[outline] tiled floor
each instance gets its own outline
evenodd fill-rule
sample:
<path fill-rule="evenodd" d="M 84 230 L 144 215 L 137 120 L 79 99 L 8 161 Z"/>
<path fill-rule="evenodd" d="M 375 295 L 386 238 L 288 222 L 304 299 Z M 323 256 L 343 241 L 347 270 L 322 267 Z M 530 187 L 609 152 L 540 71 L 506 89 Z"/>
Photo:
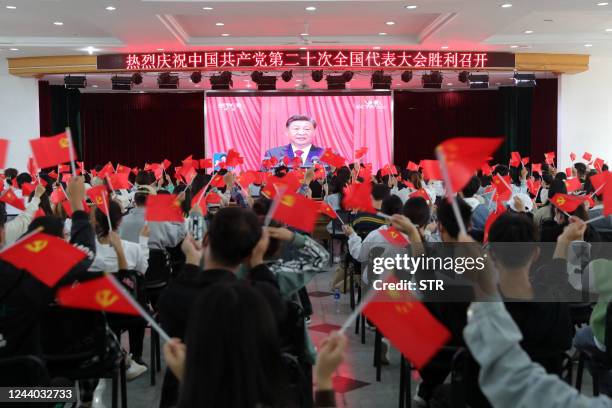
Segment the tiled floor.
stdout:
<path fill-rule="evenodd" d="M 399 407 L 399 397 L 400 354 L 392 348 L 390 354 L 390 365 L 382 367 L 381 381 L 377 383 L 373 363 L 373 350 L 374 334 L 370 331 L 366 331 L 366 343 L 362 345 L 359 336 L 354 333 L 354 324 L 347 332 L 349 343 L 346 359 L 339 369 L 334 383 L 338 407 L 367 408 Z M 332 277 L 332 272 L 327 272 L 318 275 L 308 287 L 314 311 L 310 328 L 311 337 L 316 346 L 331 330 L 337 330 L 344 322 L 351 312 L 348 296 L 343 294 L 337 303 L 333 298 L 333 294 L 330 290 L 329 283 Z M 152 408 L 158 406 L 162 376 L 157 374 L 157 387 L 150 386 L 150 377 L 148 372 L 141 377 L 128 383 L 128 403 L 130 408 Z M 591 377 L 585 372 L 583 389 L 585 393 L 591 394 Z M 411 375 L 411 395 L 413 395 L 419 376 L 414 371 Z M 105 408 L 110 408 L 110 381 L 104 396 Z M 147 332 L 144 355 L 145 360 L 148 364 L 149 350 L 149 333 Z"/>

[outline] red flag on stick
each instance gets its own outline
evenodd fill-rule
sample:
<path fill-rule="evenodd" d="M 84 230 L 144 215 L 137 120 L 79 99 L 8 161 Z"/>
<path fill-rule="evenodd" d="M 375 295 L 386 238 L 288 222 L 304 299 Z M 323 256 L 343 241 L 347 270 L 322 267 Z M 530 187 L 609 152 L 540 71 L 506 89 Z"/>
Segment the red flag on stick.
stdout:
<path fill-rule="evenodd" d="M 148 197 L 145 213 L 145 220 L 150 221 L 161 221 L 182 222 L 184 221 L 183 212 L 180 201 L 178 200 L 176 195 L 154 195 Z"/>
<path fill-rule="evenodd" d="M 4 191 L 0 197 L 0 201 L 4 202 L 7 204 L 11 205 L 11 206 L 23 211 L 25 210 L 25 206 L 23 198 L 20 198 L 16 196 L 12 188 L 8 188 L 8 189 Z"/>
<path fill-rule="evenodd" d="M 573 192 L 580 189 L 582 186 L 581 182 L 579 178 L 569 178 L 565 180 L 565 183 L 567 190 L 568 193 Z"/>
<path fill-rule="evenodd" d="M 57 295 L 57 300 L 60 305 L 67 307 L 91 310 L 98 310 L 107 312 L 118 313 L 133 315 L 140 315 L 139 311 L 133 306 L 130 302 L 113 284 L 106 275 L 105 276 L 78 284 L 74 286 L 59 288 Z"/>
<path fill-rule="evenodd" d="M 585 161 L 590 162 L 592 158 L 592 154 L 588 152 L 585 152 L 582 157 Z"/>
<path fill-rule="evenodd" d="M 418 171 L 418 165 L 415 163 L 411 161 L 409 161 L 406 168 L 411 171 Z"/>
<path fill-rule="evenodd" d="M 432 316 L 430 312 L 407 291 L 388 289 L 377 292 L 369 303 L 364 307 L 363 312 L 366 317 L 371 320 L 382 333 L 418 369 L 422 368 L 450 338 L 450 331 Z M 387 280 L 387 285 L 398 284 L 397 280 L 393 277 Z"/>
<path fill-rule="evenodd" d="M 461 191 L 467 182 L 473 177 L 475 172 L 487 161 L 487 158 L 497 150 L 503 141 L 503 138 L 480 138 L 462 137 L 447 140 L 440 144 L 436 149 L 443 155 L 451 185 L 446 187 L 455 192 Z"/>
<path fill-rule="evenodd" d="M 289 192 L 285 192 L 282 196 L 278 205 L 272 216 L 272 218 L 305 232 L 312 232 L 318 215 L 319 205 L 314 201 L 300 194 Z"/>
<path fill-rule="evenodd" d="M 345 165 L 346 159 L 332 152 L 331 149 L 326 149 L 322 155 L 321 154 L 320 161 L 321 161 L 330 165 L 337 168 L 341 167 Z"/>
<path fill-rule="evenodd" d="M 537 173 L 542 174 L 542 164 L 540 163 L 532 163 L 531 169 L 532 173 L 535 172 L 539 172 Z"/>
<path fill-rule="evenodd" d="M 71 269 L 79 262 L 85 258 L 86 254 L 60 238 L 39 232 L 22 239 L 0 253 L 0 259 L 13 265 L 18 268 L 27 270 L 31 274 L 49 287 L 53 286 Z"/>
<path fill-rule="evenodd" d="M 108 176 L 109 187 L 114 190 L 126 189 L 130 189 L 131 185 L 128 180 L 129 176 L 129 173 L 115 173 Z"/>
<path fill-rule="evenodd" d="M 324 201 L 320 201 L 322 202 L 319 202 L 319 212 L 326 215 L 331 218 L 334 219 L 338 218 L 338 216 L 336 212 L 329 204 Z"/>
<path fill-rule="evenodd" d="M 109 202 L 109 198 L 107 188 L 103 185 L 98 185 L 100 186 L 93 187 L 87 190 L 86 194 L 89 199 L 95 204 L 97 208 L 101 210 L 104 214 L 108 216 L 108 211 L 107 206 Z"/>
<path fill-rule="evenodd" d="M 606 216 L 612 215 L 612 173 L 606 172 L 608 173 L 601 173 L 607 175 L 604 183 L 603 192 L 603 206 L 604 204 L 603 214 Z"/>
<path fill-rule="evenodd" d="M 42 137 L 38 139 L 30 140 L 32 152 L 37 164 L 41 168 L 45 168 L 55 166 L 59 164 L 65 163 L 70 161 L 71 157 L 76 157 L 76 154 L 73 149 L 72 155 L 70 152 L 70 148 L 71 144 L 69 140 L 66 132 L 50 137 Z"/>
<path fill-rule="evenodd" d="M 571 213 L 577 209 L 581 204 L 583 206 L 584 200 L 578 196 L 558 193 L 551 198 L 551 203 L 561 210 L 567 213 Z"/>
<path fill-rule="evenodd" d="M 372 188 L 370 180 L 368 179 L 361 183 L 353 183 L 346 187 L 344 191 L 344 195 L 342 203 L 344 208 L 363 211 L 372 213 L 376 213 L 376 209 L 373 207 L 371 194 Z"/>
<path fill-rule="evenodd" d="M 443 178 L 440 169 L 438 160 L 421 160 L 420 165 L 423 171 L 423 178 L 426 180 L 442 180 Z"/>
<path fill-rule="evenodd" d="M 380 234 L 391 244 L 397 247 L 404 248 L 410 243 L 408 239 L 399 231 L 395 227 L 390 226 L 389 228 L 385 229 L 379 229 Z"/>
<path fill-rule="evenodd" d="M 355 159 L 359 159 L 361 158 L 367 153 L 368 149 L 367 147 L 361 147 L 361 148 L 355 151 Z"/>
<path fill-rule="evenodd" d="M 549 152 L 544 154 L 545 158 L 545 162 L 550 165 L 553 165 L 554 167 L 554 160 L 556 156 L 556 153 L 554 152 Z"/>
<path fill-rule="evenodd" d="M 576 159 L 576 154 L 572 152 L 570 154 L 570 158 L 573 163 Z"/>
<path fill-rule="evenodd" d="M 8 151 L 8 147 L 9 141 L 5 139 L 0 139 L 0 168 L 5 168 L 6 166 L 6 159 Z"/>

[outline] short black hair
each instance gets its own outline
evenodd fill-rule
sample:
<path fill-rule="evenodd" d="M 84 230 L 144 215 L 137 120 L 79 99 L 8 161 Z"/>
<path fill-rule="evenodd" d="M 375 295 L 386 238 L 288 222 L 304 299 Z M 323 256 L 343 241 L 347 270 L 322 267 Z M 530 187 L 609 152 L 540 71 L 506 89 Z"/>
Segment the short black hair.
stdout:
<path fill-rule="evenodd" d="M 492 172 L 493 176 L 494 175 L 498 174 L 503 177 L 509 174 L 509 170 L 508 166 L 502 164 L 498 164 Z"/>
<path fill-rule="evenodd" d="M 20 173 L 16 178 L 17 184 L 20 189 L 24 183 L 31 183 L 33 180 L 32 176 L 28 173 L 27 173 L 23 172 L 25 173 Z"/>
<path fill-rule="evenodd" d="M 559 193 L 563 194 L 567 194 L 567 187 L 564 181 L 563 180 L 555 179 L 550 185 L 548 193 L 549 200 L 550 199 L 556 194 Z"/>
<path fill-rule="evenodd" d="M 384 200 L 386 197 L 390 195 L 390 189 L 387 185 L 381 184 L 374 184 L 372 187 L 372 191 L 371 193 L 373 198 L 378 201 L 380 200 Z"/>
<path fill-rule="evenodd" d="M 64 238 L 63 237 L 64 220 L 57 217 L 51 216 L 43 216 L 34 219 L 30 224 L 27 229 L 27 233 L 29 233 L 40 227 L 44 233 L 58 237 Z"/>
<path fill-rule="evenodd" d="M 0 227 L 4 227 L 7 221 L 6 205 L 4 202 L 0 202 Z"/>
<path fill-rule="evenodd" d="M 6 179 L 11 180 L 17 177 L 18 173 L 19 174 L 17 169 L 13 168 L 8 168 L 4 170 L 4 174 L 6 178 Z"/>
<path fill-rule="evenodd" d="M 491 244 L 491 251 L 494 256 L 498 260 L 505 266 L 512 268 L 524 266 L 535 249 L 534 243 L 538 241 L 538 237 L 537 230 L 532 218 L 522 213 L 517 213 L 508 211 L 498 217 L 493 223 L 490 228 L 488 239 Z M 504 244 L 512 242 L 512 245 Z"/>
<path fill-rule="evenodd" d="M 262 232 L 261 225 L 256 214 L 250 210 L 237 207 L 226 207 L 221 209 L 214 215 L 208 231 L 208 237 L 212 256 L 218 261 L 230 267 L 235 267 L 245 260 L 250 254 L 261 238 Z"/>
<path fill-rule="evenodd" d="M 96 232 L 99 237 L 106 237 L 109 233 L 109 226 L 108 219 L 109 217 L 112 227 L 113 230 L 117 229 L 120 223 L 122 218 L 121 207 L 117 201 L 113 200 L 109 200 L 108 204 L 109 212 L 109 216 L 108 218 L 97 206 L 94 210 L 95 212 L 96 228 Z"/>
<path fill-rule="evenodd" d="M 383 199 L 381 206 L 381 212 L 387 215 L 401 214 L 402 208 L 402 201 L 398 196 L 394 195 L 389 195 Z"/>
<path fill-rule="evenodd" d="M 474 196 L 478 191 L 481 185 L 480 180 L 477 176 L 473 176 L 464 187 L 462 191 L 464 197 L 466 198 L 470 198 Z"/>
<path fill-rule="evenodd" d="M 459 234 L 459 226 L 456 219 L 450 202 L 446 199 L 442 199 L 438 204 L 437 215 L 440 223 L 452 238 L 457 238 Z M 456 199 L 460 214 L 464 224 L 468 230 L 471 220 L 472 213 L 471 208 L 463 199 L 457 196 Z"/>
<path fill-rule="evenodd" d="M 584 163 L 578 162 L 574 164 L 574 168 L 575 168 L 578 175 L 579 176 L 583 177 L 586 176 L 587 171 L 587 167 Z"/>
<path fill-rule="evenodd" d="M 554 180 L 565 180 L 569 177 L 564 173 L 566 172 L 557 172 L 554 178 L 556 179 Z"/>
<path fill-rule="evenodd" d="M 148 197 L 149 194 L 145 193 L 141 193 L 137 192 L 139 193 L 135 193 L 134 197 L 134 201 L 136 205 L 140 207 L 145 206 L 147 201 Z"/>
<path fill-rule="evenodd" d="M 413 224 L 420 227 L 427 225 L 429 223 L 431 215 L 431 211 L 429 206 L 426 200 L 422 197 L 412 197 L 407 200 L 403 207 L 403 215 L 410 219 Z"/>
<path fill-rule="evenodd" d="M 292 123 L 298 121 L 307 121 L 311 123 L 316 130 L 317 124 L 317 123 L 314 118 L 311 117 L 306 115 L 300 114 L 299 114 L 289 117 L 286 123 L 286 128 L 289 128 Z"/>

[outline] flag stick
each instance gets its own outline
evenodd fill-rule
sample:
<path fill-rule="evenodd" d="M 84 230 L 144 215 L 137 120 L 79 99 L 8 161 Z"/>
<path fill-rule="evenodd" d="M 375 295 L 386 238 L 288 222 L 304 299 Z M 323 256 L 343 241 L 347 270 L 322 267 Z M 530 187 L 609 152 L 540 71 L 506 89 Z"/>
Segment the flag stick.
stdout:
<path fill-rule="evenodd" d="M 115 190 L 112 184 L 108 175 L 107 173 L 106 178 L 107 182 L 110 188 L 111 192 L 114 192 Z"/>
<path fill-rule="evenodd" d="M 207 184 L 206 184 L 202 190 L 202 193 L 201 193 L 199 198 L 196 204 L 196 206 L 200 206 L 199 205 L 202 199 L 206 194 L 206 191 L 212 182 L 213 178 L 212 176 L 211 178 Z"/>
<path fill-rule="evenodd" d="M 266 215 L 264 222 L 264 227 L 268 227 L 270 224 L 272 220 L 273 215 L 276 211 L 278 207 L 280 204 L 282 196 L 286 190 L 286 186 L 282 185 L 280 188 L 275 186 L 274 187 L 276 191 L 276 194 L 268 212 Z"/>
<path fill-rule="evenodd" d="M 109 206 L 105 197 L 103 193 L 102 196 L 102 197 L 104 205 L 106 209 L 106 216 L 108 223 L 109 227 L 109 231 L 112 231 L 112 226 L 110 217 L 110 213 Z"/>
<path fill-rule="evenodd" d="M 591 198 L 597 194 L 598 194 L 599 191 L 604 187 L 606 183 L 604 182 L 601 186 L 592 193 L 590 195 Z"/>
<path fill-rule="evenodd" d="M 66 134 L 69 147 L 69 153 L 71 168 L 72 173 L 73 177 L 76 177 L 76 174 L 75 161 L 73 144 L 70 127 L 66 127 Z"/>
<path fill-rule="evenodd" d="M 456 195 L 453 194 L 453 190 L 452 185 L 450 181 L 450 177 L 447 169 L 444 155 L 440 148 L 436 148 L 436 154 L 440 167 L 444 180 L 446 187 L 447 197 L 451 202 L 452 209 L 458 225 L 461 234 L 467 234 L 466 228 L 460 213 L 459 207 L 456 199 Z"/>
<path fill-rule="evenodd" d="M 106 274 L 106 275 L 110 281 L 115 287 L 126 299 L 139 313 L 151 326 L 160 336 L 165 342 L 171 341 L 168 335 L 159 325 L 142 307 L 125 289 L 116 279 L 112 274 Z"/>
<path fill-rule="evenodd" d="M 599 215 L 601 216 L 598 216 L 585 222 L 585 224 L 589 224 L 596 221 L 607 218 L 607 216 L 603 215 Z"/>
<path fill-rule="evenodd" d="M 341 217 L 340 217 L 335 209 L 330 206 L 330 208 L 334 211 L 335 215 L 336 213 L 337 219 L 342 223 L 340 224 L 344 226 L 345 224 Z"/>

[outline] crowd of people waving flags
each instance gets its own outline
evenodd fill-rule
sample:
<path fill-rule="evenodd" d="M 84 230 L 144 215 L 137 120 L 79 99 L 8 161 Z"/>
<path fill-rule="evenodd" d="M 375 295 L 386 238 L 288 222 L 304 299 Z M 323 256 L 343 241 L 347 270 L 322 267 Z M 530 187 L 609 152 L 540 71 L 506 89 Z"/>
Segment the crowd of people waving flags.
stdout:
<path fill-rule="evenodd" d="M 612 406 L 612 360 L 608 356 L 606 335 L 608 303 L 612 297 L 612 261 L 606 260 L 606 249 L 594 251 L 595 244 L 612 241 L 612 176 L 604 159 L 585 152 L 580 159 L 572 152 L 570 168 L 558 170 L 554 151 L 540 159 L 524 157 L 517 151 L 495 164 L 504 139 L 462 137 L 444 140 L 427 159 L 373 169 L 367 161 L 368 147 L 360 148 L 348 159 L 326 148 L 319 161 L 306 168 L 299 158 L 266 158 L 258 169 L 244 169 L 242 153 L 230 148 L 225 162 L 215 165 L 211 159 L 188 157 L 176 164 L 167 159 L 134 167 L 110 162 L 89 167 L 77 159 L 69 130 L 62 134 L 31 140 L 32 155 L 23 169 L 5 168 L 8 141 L 0 140 L 0 166 L 4 183 L 0 207 L 0 386 L 50 385 L 56 377 L 78 382 L 81 406 L 96 406 L 97 390 L 119 360 L 130 380 L 152 369 L 142 360 L 146 327 L 161 339 L 165 365 L 160 407 L 249 407 L 336 406 L 332 377 L 348 351 L 345 331 L 360 314 L 383 334 L 385 343 L 398 349 L 422 378 L 414 401 L 421 406 L 432 406 L 444 391 L 449 370 L 433 363 L 447 358 L 441 350 L 448 345 L 465 346 L 477 367 L 467 391 L 470 406 Z M 489 253 L 485 269 L 462 275 L 472 286 L 469 302 L 451 303 L 414 292 L 371 289 L 377 274 L 371 256 L 373 247 L 383 247 L 380 256 L 402 253 L 427 257 L 436 243 L 466 243 L 476 253 Z M 365 294 L 339 332 L 333 332 L 315 349 L 307 329 L 312 311 L 306 287 L 318 273 L 332 272 L 330 265 L 338 268 L 331 286 L 340 288 L 348 267 Z M 540 288 L 533 281 L 535 265 L 555 280 L 565 293 L 590 291 L 599 295 L 579 329 L 572 321 L 571 301 L 538 302 Z M 557 358 L 571 348 L 587 354 L 602 396 L 587 397 L 562 380 Z M 533 243 L 550 242 L 554 249 L 543 255 L 535 246 L 519 246 L 513 257 L 496 250 L 495 243 Z M 35 358 L 48 373 L 31 384 L 30 358 Z M 399 282 L 391 270 L 378 275 L 387 283 Z M 592 257 L 577 260 L 576 247 L 582 245 Z M 123 350 L 119 338 L 127 332 L 130 346 Z"/>

